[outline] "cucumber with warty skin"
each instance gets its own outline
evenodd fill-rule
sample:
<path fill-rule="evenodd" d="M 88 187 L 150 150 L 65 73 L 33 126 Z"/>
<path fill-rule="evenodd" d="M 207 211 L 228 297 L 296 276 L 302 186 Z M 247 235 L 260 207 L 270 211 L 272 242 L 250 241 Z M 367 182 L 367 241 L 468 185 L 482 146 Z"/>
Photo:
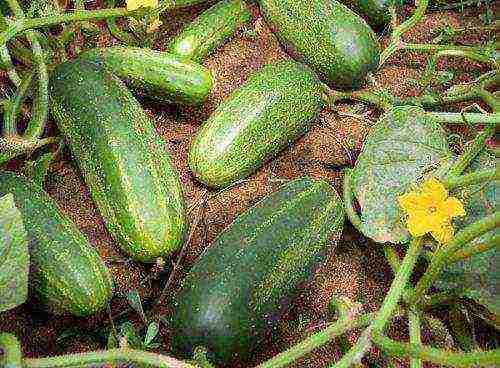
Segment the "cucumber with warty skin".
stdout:
<path fill-rule="evenodd" d="M 291 56 L 307 64 L 328 84 L 334 88 L 354 89 L 359 87 L 365 79 L 368 72 L 375 70 L 378 65 L 380 52 L 378 42 L 375 34 L 366 22 L 344 5 L 334 0 L 259 0 L 260 7 L 266 21 L 287 51 Z"/>
<path fill-rule="evenodd" d="M 198 180 L 211 187 L 224 187 L 251 174 L 268 158 L 278 152 L 309 129 L 322 107 L 322 92 L 326 87 L 320 82 L 309 68 L 292 60 L 288 60 L 266 66 L 250 77 L 246 84 L 236 90 L 220 105 L 203 125 L 197 134 L 189 149 L 188 158 L 189 167 Z"/>
<path fill-rule="evenodd" d="M 243 0 L 224 0 L 217 3 L 213 6 L 202 13 L 192 22 L 183 29 L 178 36 L 173 39 L 168 48 L 170 52 L 184 59 L 189 59 L 201 63 L 207 55 L 213 52 L 216 48 L 220 46 L 235 33 L 239 25 L 243 24 L 251 19 L 251 14 L 245 5 Z"/>
<path fill-rule="evenodd" d="M 112 280 L 108 270 L 97 252 L 70 219 L 61 213 L 57 205 L 42 188 L 26 179 L 13 173 L 0 171 L 0 192 L 14 194 L 15 202 L 23 217 L 24 224 L 30 239 L 30 252 L 32 288 L 42 303 L 52 312 L 58 314 L 71 314 L 82 317 L 91 315 L 100 311 L 106 306 L 112 295 Z"/>
<path fill-rule="evenodd" d="M 401 3 L 401 0 L 339 0 L 344 4 L 353 10 L 365 19 L 369 25 L 377 29 L 381 28 L 387 25 L 390 21 L 390 17 L 389 6 L 393 3 Z"/>
<path fill-rule="evenodd" d="M 334 245 L 342 232 L 344 213 L 342 202 L 334 189 L 325 181 L 300 178 L 285 185 L 277 192 L 267 197 L 242 214 L 224 231 L 219 235 L 189 272 L 176 299 L 171 321 L 173 334 L 173 351 L 189 357 L 197 346 L 204 346 L 208 351 L 208 358 L 218 366 L 233 367 L 235 361 L 248 362 L 253 350 L 267 344 L 263 339 L 275 326 L 280 317 L 287 311 L 292 301 L 307 284 L 312 277 L 317 266 L 326 260 L 328 247 Z"/>
<path fill-rule="evenodd" d="M 211 72 L 203 66 L 188 60 L 183 60 L 169 53 L 156 51 L 149 49 L 133 47 L 114 46 L 105 48 L 96 48 L 80 54 L 79 58 L 105 66 L 111 72 L 123 80 L 128 85 L 148 97 L 168 102 L 192 105 L 198 105 L 202 103 L 211 91 L 214 81 Z"/>
<path fill-rule="evenodd" d="M 100 66 L 80 59 L 76 59 L 58 66 L 51 77 L 50 86 L 53 114 L 61 131 L 67 140 L 78 165 L 91 192 L 92 197 L 105 221 L 110 232 L 119 243 L 124 251 L 138 261 L 151 262 L 160 257 L 167 257 L 182 244 L 185 235 L 186 225 L 183 195 L 178 175 L 171 162 L 162 140 L 156 133 L 153 124 L 135 98 L 120 80 Z"/>

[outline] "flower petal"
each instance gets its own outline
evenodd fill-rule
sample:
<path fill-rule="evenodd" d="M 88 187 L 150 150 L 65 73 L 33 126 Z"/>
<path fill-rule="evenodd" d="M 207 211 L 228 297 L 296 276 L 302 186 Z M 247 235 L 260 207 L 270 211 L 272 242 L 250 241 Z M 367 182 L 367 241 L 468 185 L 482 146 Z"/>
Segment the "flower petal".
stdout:
<path fill-rule="evenodd" d="M 436 230 L 431 232 L 431 235 L 441 244 L 445 244 L 449 242 L 453 237 L 454 231 L 452 226 L 451 223 L 442 224 L 440 228 Z"/>
<path fill-rule="evenodd" d="M 444 202 L 443 207 L 447 214 L 450 219 L 454 217 L 460 216 L 464 216 L 466 214 L 463 205 L 459 199 L 455 197 L 450 197 Z"/>
<path fill-rule="evenodd" d="M 440 202 L 445 201 L 448 196 L 448 192 L 444 186 L 440 181 L 433 177 L 424 182 L 421 187 L 423 192 L 432 196 L 436 202 Z"/>
<path fill-rule="evenodd" d="M 425 210 L 425 205 L 424 207 L 421 203 L 421 196 L 414 191 L 412 191 L 397 197 L 398 202 L 400 206 L 404 208 L 406 212 L 410 213 L 414 211 L 423 210 Z"/>
<path fill-rule="evenodd" d="M 425 216 L 421 216 L 415 215 L 417 216 L 409 216 L 407 220 L 407 227 L 409 232 L 412 236 L 417 237 L 422 236 L 432 230 L 429 228 L 429 224 L 427 221 L 427 217 Z"/>

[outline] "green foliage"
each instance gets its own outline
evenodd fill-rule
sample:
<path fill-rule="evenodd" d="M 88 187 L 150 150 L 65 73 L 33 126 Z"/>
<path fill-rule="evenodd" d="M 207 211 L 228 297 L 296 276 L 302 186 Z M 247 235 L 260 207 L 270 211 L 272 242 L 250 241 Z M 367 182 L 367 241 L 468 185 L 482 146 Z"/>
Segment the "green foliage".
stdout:
<path fill-rule="evenodd" d="M 407 243 L 410 238 L 404 219 L 404 213 L 397 203 L 397 196 L 406 192 L 410 187 L 436 168 L 450 156 L 449 148 L 444 130 L 419 107 L 403 106 L 390 110 L 383 115 L 366 138 L 363 149 L 356 163 L 353 174 L 353 191 L 361 208 L 362 232 L 368 237 L 378 242 Z"/>
<path fill-rule="evenodd" d="M 500 263 L 500 255 L 498 244 L 491 249 L 456 263 L 448 266 L 436 285 L 440 290 L 450 290 L 462 296 L 470 298 L 487 308 L 496 315 L 500 315 L 500 297 L 497 292 L 500 281 L 498 270 Z M 498 182 L 494 181 L 486 184 L 480 184 L 462 188 L 456 195 L 462 198 L 465 204 L 466 217 L 457 222 L 458 230 L 498 210 L 499 197 L 498 192 Z M 483 152 L 471 164 L 469 171 L 484 169 L 495 168 L 497 163 L 496 158 L 487 152 Z M 467 246 L 471 247 L 498 241 L 499 230 L 495 229 L 477 239 Z"/>
<path fill-rule="evenodd" d="M 25 302 L 28 292 L 29 253 L 28 252 L 28 237 L 23 222 L 21 214 L 16 207 L 14 202 L 14 198 L 12 194 L 2 195 L 0 192 L 0 298 L 0 312 L 13 308 Z"/>

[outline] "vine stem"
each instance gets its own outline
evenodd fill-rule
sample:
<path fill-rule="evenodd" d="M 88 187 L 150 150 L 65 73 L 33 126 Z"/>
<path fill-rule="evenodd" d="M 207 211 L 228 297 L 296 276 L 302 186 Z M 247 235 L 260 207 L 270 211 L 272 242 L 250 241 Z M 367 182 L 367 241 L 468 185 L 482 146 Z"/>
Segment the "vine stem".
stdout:
<path fill-rule="evenodd" d="M 495 213 L 475 222 L 458 232 L 448 244 L 434 255 L 428 268 L 415 287 L 415 291 L 410 300 L 410 305 L 419 305 L 424 300 L 424 296 L 428 289 L 432 286 L 434 282 L 440 275 L 446 265 L 459 249 L 474 239 L 496 228 L 500 225 L 500 212 L 495 212 Z"/>
<path fill-rule="evenodd" d="M 498 363 L 500 360 L 500 349 L 485 351 L 461 353 L 457 353 L 429 347 L 420 344 L 404 343 L 398 342 L 380 334 L 375 334 L 373 340 L 379 348 L 393 356 L 404 358 L 414 358 L 432 362 L 438 364 L 453 367 L 468 367 L 485 366 Z"/>
<path fill-rule="evenodd" d="M 195 366 L 179 360 L 163 355 L 131 349 L 110 349 L 110 350 L 71 354 L 44 358 L 22 358 L 20 345 L 17 339 L 14 335 L 7 333 L 1 333 L 0 336 L 0 362 L 4 361 L 4 368 L 62 368 L 90 366 L 101 364 L 124 363 L 124 362 L 161 368 L 196 368 Z"/>
<path fill-rule="evenodd" d="M 469 247 L 461 249 L 454 254 L 450 260 L 451 264 L 452 263 L 458 262 L 469 258 L 473 256 L 490 250 L 496 247 L 500 244 L 500 234 L 494 234 L 491 239 L 488 239 L 488 242 L 484 243 L 475 244 Z"/>
<path fill-rule="evenodd" d="M 38 93 L 34 102 L 32 118 L 29 123 L 25 136 L 29 139 L 35 140 L 39 138 L 43 133 L 45 123 L 48 113 L 48 72 L 42 48 L 38 40 L 37 35 L 34 30 L 28 30 L 26 33 L 26 37 L 31 45 L 33 53 L 33 60 L 37 68 L 38 78 Z M 7 0 L 10 8 L 17 19 L 25 19 L 24 13 L 17 0 Z"/>
<path fill-rule="evenodd" d="M 362 232 L 363 224 L 360 218 L 356 212 L 354 206 L 353 202 L 352 183 L 352 177 L 353 169 L 346 169 L 344 172 L 343 191 L 344 207 L 348 218 L 352 224 L 358 231 Z"/>
<path fill-rule="evenodd" d="M 381 333 L 397 306 L 400 298 L 404 290 L 411 275 L 421 248 L 422 242 L 422 238 L 414 238 L 410 243 L 408 250 L 403 260 L 380 309 L 377 313 L 375 318 L 368 328 L 362 334 L 358 341 L 340 361 L 332 365 L 331 368 L 348 368 L 360 360 L 366 352 L 371 346 L 372 335 L 375 333 Z"/>
<path fill-rule="evenodd" d="M 493 180 L 500 180 L 500 170 L 497 168 L 494 169 L 480 170 L 465 175 L 459 176 L 452 176 L 447 178 L 443 183 L 446 188 L 450 190 L 460 187 L 476 184 L 480 184 L 489 182 Z"/>
<path fill-rule="evenodd" d="M 466 148 L 455 163 L 451 166 L 445 179 L 445 181 L 452 180 L 456 177 L 462 174 L 462 173 L 470 164 L 475 157 L 482 151 L 485 146 L 488 139 L 490 137 L 494 134 L 496 130 L 494 126 L 488 126 L 485 130 L 476 136 L 475 138 Z"/>
<path fill-rule="evenodd" d="M 417 345 L 421 345 L 421 332 L 420 317 L 417 311 L 413 308 L 411 308 L 408 314 L 409 322 L 409 330 L 410 344 Z M 422 361 L 418 358 L 412 357 L 410 361 L 410 368 L 422 368 Z"/>
<path fill-rule="evenodd" d="M 500 125 L 500 113 L 458 113 L 436 112 L 429 112 L 428 114 L 432 116 L 434 119 L 440 123 L 450 124 L 473 125 L 483 124 L 496 126 Z"/>
<path fill-rule="evenodd" d="M 380 59 L 379 66 L 381 66 L 396 52 L 401 48 L 401 37 L 409 30 L 419 23 L 424 15 L 428 5 L 429 0 L 417 0 L 418 4 L 416 9 L 412 16 L 404 22 L 399 26 L 394 29 L 391 35 L 391 42 L 384 50 L 380 55 Z"/>
<path fill-rule="evenodd" d="M 337 321 L 325 329 L 314 334 L 298 344 L 263 363 L 255 368 L 280 368 L 285 367 L 319 347 L 325 344 L 344 333 L 350 330 L 368 326 L 373 319 L 374 315 L 372 314 L 368 314 L 357 316 L 355 311 L 344 306 L 339 308 L 339 317 Z"/>

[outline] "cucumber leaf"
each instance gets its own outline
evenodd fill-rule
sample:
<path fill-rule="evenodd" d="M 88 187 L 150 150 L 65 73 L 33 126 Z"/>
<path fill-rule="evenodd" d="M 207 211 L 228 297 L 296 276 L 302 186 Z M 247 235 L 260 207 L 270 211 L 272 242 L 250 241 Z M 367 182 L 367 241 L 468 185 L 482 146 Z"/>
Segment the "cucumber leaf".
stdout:
<path fill-rule="evenodd" d="M 409 241 L 410 237 L 405 225 L 404 212 L 397 203 L 397 196 L 402 195 L 415 183 L 422 179 L 424 175 L 438 168 L 442 162 L 448 161 L 451 155 L 445 133 L 441 126 L 422 109 L 414 106 L 400 106 L 387 111 L 377 122 L 367 137 L 353 172 L 353 192 L 361 208 L 361 218 L 364 235 L 380 243 L 405 243 Z"/>
<path fill-rule="evenodd" d="M 11 309 L 25 302 L 28 292 L 29 255 L 28 250 L 28 241 L 27 234 L 24 227 L 21 214 L 15 206 L 12 193 L 0 198 L 0 312 Z"/>
<path fill-rule="evenodd" d="M 448 290 L 473 300 L 486 308 L 495 315 L 500 315 L 500 301 L 499 292 L 500 278 L 498 272 L 500 265 L 500 254 L 497 243 L 496 247 L 467 259 L 448 266 L 438 281 L 435 286 L 444 291 Z M 458 230 L 498 210 L 498 181 L 493 181 L 487 184 L 474 185 L 462 188 L 453 194 L 462 200 L 465 206 L 466 216 L 455 223 L 457 231 Z M 488 169 L 495 168 L 497 163 L 495 157 L 485 151 L 475 159 L 470 166 L 468 172 L 480 169 Z M 498 243 L 499 230 L 495 229 L 472 241 L 467 247 L 484 243 L 493 242 L 496 235 Z"/>

